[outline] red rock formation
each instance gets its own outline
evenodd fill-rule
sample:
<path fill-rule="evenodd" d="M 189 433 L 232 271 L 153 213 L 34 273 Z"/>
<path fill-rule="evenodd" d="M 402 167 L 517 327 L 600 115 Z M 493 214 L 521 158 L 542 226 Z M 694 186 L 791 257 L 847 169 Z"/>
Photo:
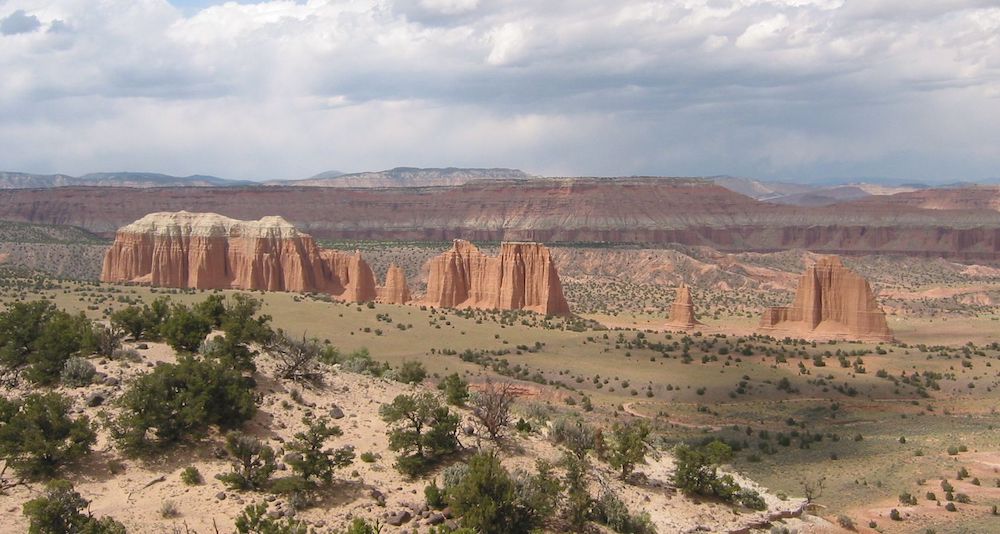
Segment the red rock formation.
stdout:
<path fill-rule="evenodd" d="M 670 315 L 666 324 L 666 328 L 689 329 L 702 324 L 696 320 L 694 308 L 689 288 L 685 285 L 680 285 L 677 290 L 677 294 L 675 300 L 672 305 Z"/>
<path fill-rule="evenodd" d="M 877 341 L 889 341 L 894 338 L 887 324 L 884 313 L 879 307 L 868 283 L 865 279 L 845 267 L 838 257 L 827 256 L 821 258 L 802 275 L 793 304 L 787 307 L 776 307 L 767 309 L 762 318 L 761 327 L 766 330 L 773 330 L 814 338 L 843 339 L 855 339 Z"/>
<path fill-rule="evenodd" d="M 393 304 L 407 304 L 410 300 L 410 294 L 406 279 L 405 273 L 402 268 L 392 264 L 388 270 L 384 286 L 378 288 L 378 301 L 382 303 Z"/>
<path fill-rule="evenodd" d="M 533 243 L 502 243 L 499 257 L 491 257 L 484 254 L 472 244 L 463 240 L 455 240 L 452 249 L 430 260 L 426 300 L 428 304 L 439 307 L 494 309 L 524 309 L 550 315 L 565 315 L 571 313 L 563 295 L 557 270 L 548 250 L 544 245 Z"/>
<path fill-rule="evenodd" d="M 225 288 L 274 291 L 325 292 L 347 301 L 360 302 L 374 300 L 376 296 L 374 277 L 370 268 L 358 253 L 351 255 L 320 249 L 309 235 L 300 232 L 281 217 L 265 217 L 258 221 L 240 221 L 210 213 L 191 213 L 182 211 L 150 214 L 118 231 L 114 242 L 104 257 L 101 280 L 108 282 L 133 282 L 159 286 L 210 289 Z"/>

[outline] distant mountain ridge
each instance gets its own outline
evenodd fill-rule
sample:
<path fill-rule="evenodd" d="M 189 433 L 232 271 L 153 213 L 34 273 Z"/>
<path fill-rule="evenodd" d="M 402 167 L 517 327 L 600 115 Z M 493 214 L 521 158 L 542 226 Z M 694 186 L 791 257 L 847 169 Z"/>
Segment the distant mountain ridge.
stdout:
<path fill-rule="evenodd" d="M 727 176 L 713 176 L 708 178 L 716 184 L 730 190 L 761 201 L 798 206 L 823 206 L 862 199 L 874 196 L 885 196 L 936 188 L 923 184 L 886 185 L 866 182 L 821 184 L 802 184 L 772 181 L 764 181 L 747 178 Z M 968 187 L 973 184 L 965 184 L 960 187 Z"/>
<path fill-rule="evenodd" d="M 62 174 L 49 175 L 15 172 L 0 172 L 0 189 L 26 189 L 77 186 L 124 187 L 146 188 L 163 187 L 219 187 L 257 185 L 255 182 L 223 179 L 218 177 L 202 175 L 179 177 L 156 173 L 132 172 L 108 172 L 87 174 L 79 177 Z"/>
<path fill-rule="evenodd" d="M 264 185 L 354 188 L 419 187 L 442 186 L 456 186 L 479 180 L 503 180 L 528 179 L 536 177 L 520 170 L 504 168 L 458 168 L 454 167 L 438 168 L 398 167 L 383 171 L 350 173 L 346 174 L 331 170 L 303 180 L 264 181 Z"/>

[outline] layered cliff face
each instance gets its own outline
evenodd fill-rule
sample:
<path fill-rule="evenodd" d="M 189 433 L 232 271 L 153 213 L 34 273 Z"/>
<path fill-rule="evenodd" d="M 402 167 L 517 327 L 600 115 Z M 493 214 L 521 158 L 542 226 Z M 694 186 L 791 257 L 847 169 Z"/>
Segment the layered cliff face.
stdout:
<path fill-rule="evenodd" d="M 948 209 L 927 209 L 930 204 L 902 195 L 882 196 L 833 206 L 804 208 L 763 203 L 704 181 L 648 178 L 594 179 L 538 179 L 477 182 L 451 187 L 352 189 L 293 187 L 139 189 L 67 187 L 51 189 L 0 190 L 0 220 L 79 226 L 96 233 L 109 233 L 151 211 L 189 209 L 249 220 L 278 213 L 320 239 L 420 241 L 469 240 L 595 243 L 677 244 L 709 247 L 726 252 L 800 249 L 829 254 L 893 254 L 946 257 L 962 260 L 995 260 L 1000 258 L 1000 211 L 990 208 L 1000 193 L 981 190 L 934 190 L 934 197 L 954 198 Z"/>
<path fill-rule="evenodd" d="M 685 285 L 681 285 L 678 289 L 676 298 L 671 307 L 670 315 L 666 324 L 666 328 L 688 329 L 703 324 L 696 320 L 693 302 L 689 288 Z"/>
<path fill-rule="evenodd" d="M 319 248 L 310 236 L 299 231 L 281 217 L 265 217 L 257 221 L 241 221 L 210 213 L 191 213 L 182 211 L 150 214 L 118 231 L 114 242 L 104 257 L 101 280 L 108 282 L 133 282 L 159 286 L 210 289 L 234 289 L 305 292 L 325 292 L 350 302 L 364 302 L 376 299 L 374 276 L 370 268 L 358 253 L 351 255 Z"/>
<path fill-rule="evenodd" d="M 455 240 L 452 249 L 432 259 L 429 263 L 426 302 L 432 306 L 443 307 L 490 309 L 523 309 L 550 315 L 566 315 L 570 313 L 568 305 L 563 295 L 558 273 L 549 251 L 545 246 L 535 243 L 502 243 L 499 257 L 487 256 L 472 244 L 463 240 Z"/>
<path fill-rule="evenodd" d="M 844 266 L 838 257 L 828 256 L 819 259 L 814 265 L 809 267 L 800 279 L 794 302 L 791 306 L 770 308 L 765 311 L 760 325 L 763 329 L 785 332 L 806 337 L 889 341 L 894 338 L 887 324 L 884 312 L 880 309 L 866 280 Z"/>
<path fill-rule="evenodd" d="M 386 280 L 383 286 L 378 288 L 378 301 L 382 303 L 393 304 L 405 304 L 409 302 L 411 297 L 404 270 L 393 263 L 389 268 L 386 276 Z"/>

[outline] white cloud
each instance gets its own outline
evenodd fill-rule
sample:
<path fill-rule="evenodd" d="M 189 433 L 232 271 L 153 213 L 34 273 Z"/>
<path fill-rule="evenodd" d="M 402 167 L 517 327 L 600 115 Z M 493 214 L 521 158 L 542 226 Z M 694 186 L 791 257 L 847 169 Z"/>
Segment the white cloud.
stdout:
<path fill-rule="evenodd" d="M 9 0 L 0 3 L 0 19 L 18 22 L 0 43 L 0 161 L 8 169 L 73 172 L 126 168 L 183 173 L 208 172 L 239 178 L 297 177 L 328 168 L 359 170 L 404 165 L 513 165 L 530 171 L 590 174 L 709 174 L 722 172 L 795 178 L 842 171 L 925 179 L 951 172 L 971 179 L 997 174 L 1000 109 L 1000 12 L 994 0 L 645 0 L 610 2 L 603 0 L 271 0 L 251 4 L 225 3 L 186 15 L 163 0 Z"/>

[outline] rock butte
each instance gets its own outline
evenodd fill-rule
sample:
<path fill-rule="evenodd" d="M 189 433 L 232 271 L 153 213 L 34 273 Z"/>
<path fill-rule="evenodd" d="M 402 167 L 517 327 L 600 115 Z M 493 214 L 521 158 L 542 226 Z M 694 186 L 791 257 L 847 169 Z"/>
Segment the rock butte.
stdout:
<path fill-rule="evenodd" d="M 386 277 L 386 281 L 384 286 L 378 288 L 378 301 L 382 303 L 393 304 L 405 304 L 409 302 L 411 297 L 403 269 L 392 263 L 389 268 Z"/>
<path fill-rule="evenodd" d="M 666 324 L 666 328 L 689 329 L 703 324 L 696 320 L 692 297 L 689 288 L 685 285 L 678 286 L 676 298 L 671 307 L 670 315 Z"/>
<path fill-rule="evenodd" d="M 890 341 L 894 338 L 887 324 L 884 312 L 879 307 L 868 283 L 864 278 L 844 266 L 839 257 L 827 256 L 821 258 L 801 276 L 792 306 L 770 308 L 765 311 L 761 323 L 762 329 L 815 338 L 838 339 L 854 339 L 876 341 Z"/>
<path fill-rule="evenodd" d="M 536 243 L 502 243 L 499 256 L 489 257 L 468 241 L 454 240 L 452 249 L 430 260 L 425 304 L 440 307 L 490 309 L 524 309 L 548 315 L 567 315 L 571 312 L 563 294 L 560 280 L 549 250 L 543 245 Z"/>
<path fill-rule="evenodd" d="M 181 211 L 153 213 L 120 229 L 103 262 L 101 280 L 107 282 L 130 282 L 171 287 L 309 292 L 325 292 L 345 301 L 362 302 L 376 300 L 377 294 L 373 272 L 359 253 L 351 254 L 318 248 L 311 236 L 301 232 L 281 217 L 265 217 L 257 221 L 241 221 L 210 213 L 192 213 Z"/>

